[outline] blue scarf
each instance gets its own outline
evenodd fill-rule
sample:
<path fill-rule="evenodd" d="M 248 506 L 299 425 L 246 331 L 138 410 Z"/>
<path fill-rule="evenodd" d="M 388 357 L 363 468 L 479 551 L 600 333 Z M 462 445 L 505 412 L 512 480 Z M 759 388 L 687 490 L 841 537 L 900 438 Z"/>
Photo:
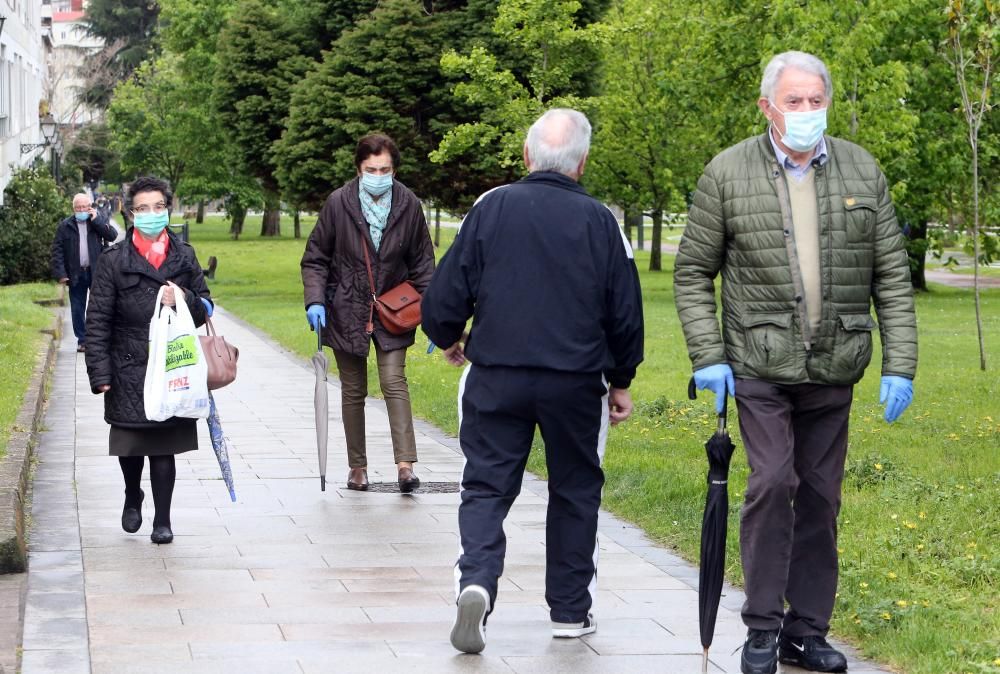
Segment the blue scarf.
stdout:
<path fill-rule="evenodd" d="M 379 249 L 383 234 L 392 204 L 392 190 L 388 191 L 376 202 L 368 192 L 361 186 L 359 180 L 359 196 L 362 212 L 368 224 L 371 237 L 376 253 Z"/>

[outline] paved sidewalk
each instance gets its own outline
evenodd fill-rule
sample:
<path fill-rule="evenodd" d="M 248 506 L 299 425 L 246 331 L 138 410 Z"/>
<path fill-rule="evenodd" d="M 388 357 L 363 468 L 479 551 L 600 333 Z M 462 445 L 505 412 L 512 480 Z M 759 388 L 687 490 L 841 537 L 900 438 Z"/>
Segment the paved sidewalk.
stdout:
<path fill-rule="evenodd" d="M 697 623 L 697 571 L 666 550 L 651 544 L 639 530 L 602 512 L 596 634 L 577 640 L 552 640 L 543 593 L 546 483 L 529 476 L 507 522 L 508 562 L 482 656 L 458 655 L 447 641 L 454 613 L 452 566 L 457 552 L 457 493 L 355 493 L 340 488 L 347 474 L 337 386 L 332 382 L 328 491 L 319 490 L 313 419 L 313 373 L 305 363 L 220 311 L 215 327 L 242 350 L 238 382 L 215 393 L 223 425 L 234 446 L 233 463 L 238 503 L 230 503 L 203 423 L 200 451 L 179 455 L 172 521 L 176 540 L 166 547 L 151 544 L 152 497 L 146 478 L 143 528 L 131 536 L 119 528 L 124 488 L 117 461 L 109 457 L 101 397 L 90 394 L 84 363 L 68 337 L 60 348 L 35 478 L 22 670 L 25 674 L 68 672 L 423 672 L 532 673 L 699 672 L 702 663 Z M 458 482 L 463 461 L 455 441 L 418 422 L 419 476 L 426 482 Z M 720 613 L 710 672 L 737 672 L 744 631 L 737 612 L 743 595 L 729 588 Z M 395 477 L 384 405 L 372 399 L 367 411 L 371 480 L 392 481 Z M 851 661 L 853 674 L 879 671 L 868 664 Z"/>

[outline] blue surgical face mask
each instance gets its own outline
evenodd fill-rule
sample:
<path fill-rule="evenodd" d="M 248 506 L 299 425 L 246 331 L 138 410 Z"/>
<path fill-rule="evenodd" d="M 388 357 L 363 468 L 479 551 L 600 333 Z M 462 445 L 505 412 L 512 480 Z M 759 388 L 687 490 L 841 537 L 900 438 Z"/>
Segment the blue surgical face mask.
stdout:
<path fill-rule="evenodd" d="M 381 196 L 391 189 L 393 181 L 393 173 L 381 175 L 377 175 L 369 173 L 362 173 L 361 178 L 361 185 L 367 192 L 373 196 Z"/>
<path fill-rule="evenodd" d="M 86 211 L 84 212 L 75 212 L 74 215 L 76 220 L 82 222 L 88 220 L 90 217 L 90 213 Z"/>
<path fill-rule="evenodd" d="M 774 127 L 784 145 L 791 150 L 798 152 L 807 152 L 815 148 L 821 139 L 827 127 L 827 108 L 804 112 L 782 112 L 772 101 L 770 105 L 783 116 L 785 123 L 785 131 L 783 135 Z"/>
<path fill-rule="evenodd" d="M 165 210 L 160 213 L 138 213 L 134 215 L 134 226 L 144 235 L 148 238 L 156 238 L 162 232 L 169 222 L 169 212 Z"/>

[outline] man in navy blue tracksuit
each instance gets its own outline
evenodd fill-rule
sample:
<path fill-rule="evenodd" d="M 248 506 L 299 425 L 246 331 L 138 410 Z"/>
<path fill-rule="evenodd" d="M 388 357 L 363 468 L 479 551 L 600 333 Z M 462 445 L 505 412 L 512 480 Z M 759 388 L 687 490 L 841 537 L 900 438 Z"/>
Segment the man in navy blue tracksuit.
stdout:
<path fill-rule="evenodd" d="M 454 365 L 470 362 L 460 382 L 460 443 L 466 459 L 459 512 L 461 551 L 456 568 L 458 611 L 450 641 L 460 652 L 479 653 L 485 646 L 485 619 L 494 606 L 506 548 L 502 523 L 518 493 L 536 425 L 544 439 L 549 477 L 546 590 L 554 637 L 577 637 L 595 631 L 591 611 L 596 584 L 597 523 L 604 477 L 601 465 L 608 426 L 627 419 L 633 408 L 628 388 L 643 357 L 643 322 L 640 287 L 631 249 L 611 212 L 577 184 L 586 162 L 591 130 L 585 115 L 573 110 L 553 109 L 530 128 L 523 153 L 530 174 L 521 181 L 486 192 L 468 213 L 452 246 L 442 260 L 422 300 L 423 330 Z M 468 318 L 474 319 L 463 348 L 462 340 Z"/>

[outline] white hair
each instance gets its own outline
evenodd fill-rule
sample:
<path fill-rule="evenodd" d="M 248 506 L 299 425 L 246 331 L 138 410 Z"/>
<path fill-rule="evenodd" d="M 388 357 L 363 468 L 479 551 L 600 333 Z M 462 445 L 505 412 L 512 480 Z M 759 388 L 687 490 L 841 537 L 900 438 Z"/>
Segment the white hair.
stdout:
<path fill-rule="evenodd" d="M 826 98 L 831 101 L 833 89 L 831 76 L 824 62 L 814 55 L 799 51 L 787 51 L 773 57 L 767 65 L 762 76 L 760 93 L 762 97 L 772 102 L 778 81 L 785 69 L 789 67 L 819 76 L 823 80 Z"/>
<path fill-rule="evenodd" d="M 528 132 L 525 143 L 531 171 L 553 171 L 574 176 L 589 150 L 592 128 L 585 115 L 579 111 L 567 108 L 554 108 L 547 111 L 533 123 Z"/>

